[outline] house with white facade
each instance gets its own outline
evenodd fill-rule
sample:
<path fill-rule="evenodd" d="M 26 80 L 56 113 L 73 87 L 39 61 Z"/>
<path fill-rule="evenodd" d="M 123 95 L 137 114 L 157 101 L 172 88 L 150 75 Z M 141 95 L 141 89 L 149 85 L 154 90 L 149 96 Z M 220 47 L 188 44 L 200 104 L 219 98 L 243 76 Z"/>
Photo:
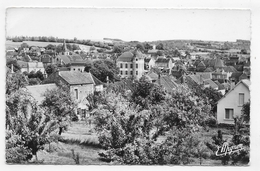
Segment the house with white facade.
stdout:
<path fill-rule="evenodd" d="M 132 51 L 125 52 L 120 56 L 118 57 L 117 62 L 117 67 L 119 67 L 120 71 L 119 76 L 120 74 L 121 78 L 134 77 L 132 78 L 138 79 L 142 77 L 143 74 L 144 76 L 145 70 L 145 65 L 144 58 L 146 57 L 144 54 L 137 50 Z"/>
<path fill-rule="evenodd" d="M 171 58 L 160 57 L 159 56 L 155 62 L 155 67 L 161 70 L 161 71 L 166 70 L 167 70 L 168 73 L 171 73 L 171 71 L 174 65 Z"/>
<path fill-rule="evenodd" d="M 152 57 L 150 58 L 146 58 L 144 59 L 145 63 L 145 70 L 149 71 L 149 70 L 155 66 L 156 57 Z"/>
<path fill-rule="evenodd" d="M 224 95 L 224 97 L 219 100 L 217 106 L 217 119 L 218 123 L 233 124 L 234 124 L 234 117 L 236 116 L 240 116 L 241 114 L 242 106 L 250 100 L 250 84 L 251 84 L 250 80 L 246 79 L 244 79 L 237 83 L 234 88 Z"/>

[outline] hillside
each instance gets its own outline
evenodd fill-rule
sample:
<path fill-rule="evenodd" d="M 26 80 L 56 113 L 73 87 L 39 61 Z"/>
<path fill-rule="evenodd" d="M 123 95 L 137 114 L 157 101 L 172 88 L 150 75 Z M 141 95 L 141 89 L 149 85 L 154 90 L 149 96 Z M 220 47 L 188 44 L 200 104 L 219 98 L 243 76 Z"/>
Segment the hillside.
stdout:
<path fill-rule="evenodd" d="M 6 41 L 5 46 L 6 44 L 6 48 L 9 47 L 15 48 L 17 47 L 21 47 L 19 46 L 23 43 L 27 43 L 30 46 L 34 46 L 45 47 L 50 44 L 57 45 L 61 44 L 63 43 L 53 42 L 45 42 L 31 41 L 15 42 L 10 41 Z M 80 44 L 75 44 L 78 45 L 79 45 L 80 49 L 85 51 L 89 51 L 89 50 L 91 46 L 84 45 Z M 96 47 L 96 49 L 101 49 L 97 47 Z M 74 43 L 69 43 L 72 44 Z"/>

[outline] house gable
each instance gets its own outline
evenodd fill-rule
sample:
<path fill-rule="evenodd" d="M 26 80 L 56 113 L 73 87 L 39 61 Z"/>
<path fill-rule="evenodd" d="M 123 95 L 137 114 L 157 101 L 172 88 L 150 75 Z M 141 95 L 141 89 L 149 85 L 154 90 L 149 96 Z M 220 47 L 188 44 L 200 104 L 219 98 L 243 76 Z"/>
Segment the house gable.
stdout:
<path fill-rule="evenodd" d="M 221 123 L 234 124 L 234 120 L 232 118 L 230 119 L 226 119 L 225 117 L 226 109 L 232 109 L 233 111 L 234 116 L 239 116 L 241 115 L 242 105 L 239 100 L 240 98 L 240 94 L 242 95 L 244 99 L 244 103 L 248 102 L 250 98 L 250 92 L 249 88 L 250 82 L 249 80 L 242 80 L 231 90 L 222 98 L 218 101 L 217 108 L 217 117 L 218 123 Z"/>

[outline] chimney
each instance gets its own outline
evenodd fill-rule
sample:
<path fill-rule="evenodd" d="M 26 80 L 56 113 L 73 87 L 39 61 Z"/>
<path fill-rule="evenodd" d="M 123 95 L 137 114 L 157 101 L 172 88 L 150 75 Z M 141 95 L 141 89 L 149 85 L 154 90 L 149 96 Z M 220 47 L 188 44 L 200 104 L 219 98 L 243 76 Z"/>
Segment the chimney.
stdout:
<path fill-rule="evenodd" d="M 11 64 L 11 73 L 14 73 L 13 66 L 13 64 Z"/>
<path fill-rule="evenodd" d="M 158 84 L 161 85 L 161 79 L 160 81 L 161 77 L 161 73 L 159 73 L 158 76 Z"/>

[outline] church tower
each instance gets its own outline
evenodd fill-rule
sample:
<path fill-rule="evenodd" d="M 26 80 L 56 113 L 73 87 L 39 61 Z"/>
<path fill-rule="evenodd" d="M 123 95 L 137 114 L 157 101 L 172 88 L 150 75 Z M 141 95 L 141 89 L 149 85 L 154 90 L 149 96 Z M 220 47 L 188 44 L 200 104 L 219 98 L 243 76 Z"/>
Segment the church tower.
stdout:
<path fill-rule="evenodd" d="M 69 55 L 69 52 L 66 45 L 65 38 L 63 43 L 62 50 L 62 55 Z"/>

